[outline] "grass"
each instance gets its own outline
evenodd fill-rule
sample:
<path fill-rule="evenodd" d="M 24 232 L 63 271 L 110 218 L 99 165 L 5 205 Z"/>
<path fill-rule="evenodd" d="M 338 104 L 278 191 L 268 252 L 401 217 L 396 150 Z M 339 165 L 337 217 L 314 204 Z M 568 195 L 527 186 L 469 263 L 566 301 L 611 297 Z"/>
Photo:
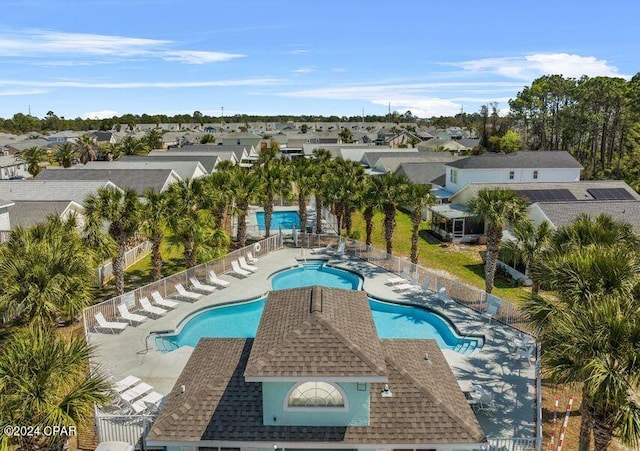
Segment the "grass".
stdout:
<path fill-rule="evenodd" d="M 484 274 L 484 265 L 480 253 L 484 246 L 461 246 L 444 244 L 432 237 L 429 232 L 428 224 L 423 221 L 419 234 L 419 265 L 450 275 L 463 282 L 483 290 L 485 289 Z M 406 258 L 410 257 L 412 224 L 409 215 L 403 212 L 398 212 L 396 219 L 397 224 L 394 235 L 393 243 L 394 255 Z M 511 281 L 496 275 L 493 294 L 503 299 L 518 303 L 522 297 L 529 294 L 529 290 L 522 287 L 513 286 Z M 386 243 L 384 237 L 383 214 L 379 212 L 374 216 L 374 228 L 372 236 L 372 243 L 376 248 L 386 249 Z M 361 213 L 355 213 L 353 220 L 353 230 L 358 232 L 362 241 L 365 237 L 365 223 Z"/>

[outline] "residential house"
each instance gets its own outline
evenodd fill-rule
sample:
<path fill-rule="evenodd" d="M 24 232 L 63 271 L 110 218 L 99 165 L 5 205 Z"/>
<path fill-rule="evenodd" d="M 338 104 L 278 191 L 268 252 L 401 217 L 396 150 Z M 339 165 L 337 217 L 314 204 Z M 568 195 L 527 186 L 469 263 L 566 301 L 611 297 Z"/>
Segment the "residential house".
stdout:
<path fill-rule="evenodd" d="M 140 161 L 118 160 L 120 161 L 97 161 L 89 162 L 82 167 L 85 169 L 133 169 L 137 170 L 156 169 L 173 169 L 181 179 L 196 179 L 205 176 L 208 172 L 200 161 L 191 160 L 185 161 L 166 160 L 154 161 L 141 159 Z"/>
<path fill-rule="evenodd" d="M 165 152 L 154 153 L 154 151 L 148 155 L 144 156 L 122 156 L 119 161 L 124 162 L 195 162 L 200 163 L 207 173 L 212 173 L 219 162 L 228 159 L 234 161 L 235 157 L 231 152 L 231 156 L 222 157 L 218 154 L 214 153 L 199 153 L 191 152 L 184 154 L 182 153 L 178 154 L 173 152 L 169 153 Z"/>
<path fill-rule="evenodd" d="M 11 226 L 11 222 L 10 218 L 9 209 L 14 205 L 14 202 L 2 199 L 0 199 L 0 243 L 4 243 L 9 239 Z"/>
<path fill-rule="evenodd" d="M 41 172 L 35 179 L 39 181 L 57 180 L 74 181 L 92 181 L 109 180 L 122 189 L 134 189 L 141 197 L 149 188 L 155 192 L 163 192 L 167 190 L 171 184 L 175 183 L 182 180 L 178 174 L 172 169 L 88 169 L 80 168 L 58 169 L 49 168 Z"/>
<path fill-rule="evenodd" d="M 27 149 L 35 146 L 36 147 L 48 150 L 51 148 L 51 143 L 47 140 L 43 138 L 37 138 L 33 139 L 26 139 L 12 142 L 5 144 L 1 151 L 6 155 L 13 155 Z"/>
<path fill-rule="evenodd" d="M 204 338 L 199 341 L 146 437 L 146 448 L 162 448 L 168 451 L 226 449 L 271 451 L 281 449 L 311 450 L 338 449 L 383 450 L 415 449 L 446 450 L 465 450 L 487 448 L 487 439 L 435 340 L 409 339 L 380 339 L 377 334 L 365 292 L 315 286 L 269 292 L 255 339 L 237 338 Z"/>
<path fill-rule="evenodd" d="M 22 160 L 15 156 L 11 155 L 0 155 L 0 180 L 24 178 L 32 176 L 28 172 L 28 167 L 26 163 Z"/>

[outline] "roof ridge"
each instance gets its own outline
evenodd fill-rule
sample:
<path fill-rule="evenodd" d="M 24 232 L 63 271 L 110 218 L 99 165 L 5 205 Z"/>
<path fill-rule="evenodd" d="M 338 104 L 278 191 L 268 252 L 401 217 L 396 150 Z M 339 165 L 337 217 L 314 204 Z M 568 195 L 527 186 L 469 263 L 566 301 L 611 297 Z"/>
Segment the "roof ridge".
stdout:
<path fill-rule="evenodd" d="M 459 416 L 456 411 L 452 409 L 445 403 L 434 396 L 428 388 L 423 385 L 415 378 L 402 366 L 398 365 L 396 361 L 385 353 L 385 361 L 390 364 L 395 369 L 404 377 L 414 385 L 418 390 L 424 394 L 435 404 L 439 407 L 459 425 L 464 426 L 465 431 L 469 434 L 470 437 L 476 438 L 473 434 L 468 431 L 469 427 L 473 429 L 473 425 Z M 481 431 L 483 438 L 485 434 Z"/>
<path fill-rule="evenodd" d="M 369 359 L 363 351 L 361 347 L 354 343 L 344 335 L 331 325 L 332 324 L 319 314 L 315 314 L 311 316 L 330 332 L 348 348 L 352 352 L 358 356 L 366 365 L 380 375 L 388 376 L 388 370 L 377 365 Z"/>

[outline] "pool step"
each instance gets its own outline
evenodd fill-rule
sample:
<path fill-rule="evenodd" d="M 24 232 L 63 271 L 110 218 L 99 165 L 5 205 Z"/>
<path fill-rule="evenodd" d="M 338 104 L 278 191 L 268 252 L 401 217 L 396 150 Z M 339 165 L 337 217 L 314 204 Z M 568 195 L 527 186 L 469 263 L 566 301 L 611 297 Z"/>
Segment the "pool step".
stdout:
<path fill-rule="evenodd" d="M 474 351 L 477 347 L 477 342 L 474 340 L 463 340 L 462 342 L 457 345 L 454 349 L 455 351 L 460 353 L 463 354 L 468 354 Z"/>

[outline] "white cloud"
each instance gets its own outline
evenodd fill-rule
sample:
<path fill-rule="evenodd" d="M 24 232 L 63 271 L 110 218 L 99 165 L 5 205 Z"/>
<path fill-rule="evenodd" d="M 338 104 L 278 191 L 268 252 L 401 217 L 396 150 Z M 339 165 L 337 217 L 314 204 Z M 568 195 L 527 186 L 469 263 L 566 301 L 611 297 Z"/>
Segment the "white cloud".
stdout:
<path fill-rule="evenodd" d="M 35 29 L 16 32 L 8 32 L 0 33 L 0 56 L 28 58 L 48 58 L 48 65 L 75 65 L 100 63 L 95 58 L 121 59 L 131 57 L 156 58 L 188 64 L 203 64 L 221 62 L 245 56 L 241 54 L 198 50 L 186 50 L 176 49 L 177 43 L 168 40 L 164 40 L 117 36 L 83 33 L 66 33 Z M 63 56 L 66 60 L 58 62 L 54 59 L 58 56 Z M 82 58 L 93 57 L 93 61 Z M 77 62 L 74 58 L 80 58 Z"/>
<path fill-rule="evenodd" d="M 47 93 L 49 91 L 38 89 L 33 89 L 31 90 L 0 90 L 0 96 L 14 96 L 31 95 L 35 95 Z"/>
<path fill-rule="evenodd" d="M 288 51 L 285 53 L 292 55 L 304 54 L 309 53 L 309 51 L 305 49 L 298 49 L 294 50 Z"/>
<path fill-rule="evenodd" d="M 315 67 L 311 66 L 307 66 L 309 67 L 303 67 L 293 70 L 293 73 L 298 74 L 304 74 L 313 72 L 315 69 Z"/>
<path fill-rule="evenodd" d="M 384 99 L 372 100 L 372 103 L 385 106 L 390 105 L 392 109 L 403 113 L 409 109 L 413 115 L 422 117 L 441 116 L 450 116 L 459 113 L 462 105 L 446 99 L 432 98 L 423 99 L 419 98 L 396 98 L 390 100 Z"/>
<path fill-rule="evenodd" d="M 85 119 L 105 119 L 110 118 L 114 116 L 119 116 L 119 113 L 117 111 L 109 110 L 100 110 L 102 111 L 88 112 L 83 114 L 82 117 Z"/>
<path fill-rule="evenodd" d="M 585 56 L 563 53 L 541 53 L 523 56 L 478 59 L 453 64 L 471 72 L 486 72 L 501 75 L 505 77 L 530 81 L 544 74 L 558 74 L 568 77 L 579 77 L 583 75 L 593 76 L 625 76 L 620 74 L 617 68 L 611 65 L 605 60 L 601 60 L 591 56 Z"/>
<path fill-rule="evenodd" d="M 167 61 L 175 61 L 190 64 L 204 64 L 218 62 L 228 61 L 232 59 L 245 57 L 247 55 L 220 52 L 198 51 L 193 51 L 185 50 L 183 51 L 177 51 L 167 52 L 165 57 L 162 58 Z"/>
<path fill-rule="evenodd" d="M 186 82 L 93 82 L 74 80 L 52 81 L 33 81 L 11 80 L 0 80 L 0 86 L 24 86 L 54 88 L 82 88 L 105 89 L 132 89 L 155 88 L 165 89 L 180 88 L 219 87 L 262 86 L 266 86 L 275 85 L 280 83 L 284 80 L 278 79 L 264 78 L 266 79 L 248 79 Z"/>

